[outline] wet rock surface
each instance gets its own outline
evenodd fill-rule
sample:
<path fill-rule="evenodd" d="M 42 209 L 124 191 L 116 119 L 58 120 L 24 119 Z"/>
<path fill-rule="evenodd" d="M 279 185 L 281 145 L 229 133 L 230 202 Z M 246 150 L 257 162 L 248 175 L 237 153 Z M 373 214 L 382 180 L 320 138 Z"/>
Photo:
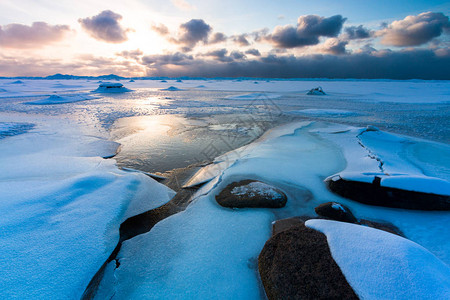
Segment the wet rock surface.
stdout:
<path fill-rule="evenodd" d="M 234 182 L 225 187 L 216 197 L 216 201 L 222 206 L 232 208 L 279 208 L 284 207 L 287 201 L 286 195 L 280 190 L 272 186 L 262 182 L 253 180 L 243 180 L 238 182 Z"/>
<path fill-rule="evenodd" d="M 320 205 L 315 208 L 315 212 L 320 216 L 334 220 L 339 221 L 353 223 L 357 223 L 357 219 L 356 218 L 350 210 L 350 209 L 343 205 L 339 203 L 335 202 L 328 202 Z"/>
<path fill-rule="evenodd" d="M 406 236 L 403 233 L 399 228 L 392 224 L 387 222 L 379 221 L 375 221 L 371 220 L 361 219 L 358 224 L 370 227 L 388 232 L 394 234 L 404 237 Z"/>
<path fill-rule="evenodd" d="M 405 237 L 401 230 L 394 225 L 385 221 L 378 221 L 363 219 L 358 220 L 353 214 L 349 208 L 337 202 L 328 202 L 322 204 L 315 208 L 316 213 L 321 217 L 327 219 L 344 222 L 352 223 L 365 226 L 370 227 L 381 230 L 401 236 Z M 274 223 L 285 221 L 287 220 L 280 220 Z M 303 218 L 304 221 L 308 220 Z"/>
<path fill-rule="evenodd" d="M 420 210 L 450 210 L 450 196 L 405 190 L 401 189 L 382 186 L 380 184 L 380 180 L 377 176 L 372 183 L 350 180 L 339 178 L 338 179 L 334 178 L 328 178 L 325 182 L 329 190 L 343 197 L 366 204 L 378 206 L 397 208 Z"/>
<path fill-rule="evenodd" d="M 290 228 L 281 231 L 272 236 L 266 243 L 258 258 L 258 265 L 261 278 L 267 296 L 270 300 L 275 299 L 359 299 L 346 280 L 339 267 L 332 258 L 325 235 L 317 231 L 306 227 L 300 219 L 293 218 L 285 225 L 290 224 Z"/>

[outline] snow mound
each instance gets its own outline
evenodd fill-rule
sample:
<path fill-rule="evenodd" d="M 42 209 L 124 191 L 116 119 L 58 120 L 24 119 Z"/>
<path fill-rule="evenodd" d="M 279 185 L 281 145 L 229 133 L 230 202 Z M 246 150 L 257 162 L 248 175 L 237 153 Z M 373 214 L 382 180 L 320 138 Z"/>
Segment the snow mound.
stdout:
<path fill-rule="evenodd" d="M 226 99 L 237 100 L 247 100 L 266 99 L 274 99 L 279 98 L 282 96 L 278 94 L 264 93 L 247 93 L 249 94 L 245 94 L 234 96 L 230 96 L 226 97 Z"/>
<path fill-rule="evenodd" d="M 92 92 L 101 93 L 119 93 L 128 92 L 132 91 L 132 90 L 125 88 L 122 83 L 118 83 L 104 82 L 106 83 L 101 83 L 97 89 Z"/>
<path fill-rule="evenodd" d="M 46 98 L 34 101 L 24 103 L 26 104 L 33 105 L 45 105 L 62 104 L 76 102 L 95 99 L 96 99 L 100 98 L 98 97 L 91 96 L 87 94 L 76 94 L 74 95 L 52 95 Z"/>
<path fill-rule="evenodd" d="M 306 226 L 321 232 L 325 234 L 333 257 L 341 269 L 346 278 L 358 296 L 362 299 L 450 299 L 450 268 L 426 249 L 411 241 L 393 234 L 367 227 L 348 223 L 326 220 L 316 220 L 307 220 Z"/>
<path fill-rule="evenodd" d="M 162 91 L 182 91 L 182 89 L 180 89 L 174 86 L 170 86 L 170 87 L 163 89 L 159 89 Z"/>

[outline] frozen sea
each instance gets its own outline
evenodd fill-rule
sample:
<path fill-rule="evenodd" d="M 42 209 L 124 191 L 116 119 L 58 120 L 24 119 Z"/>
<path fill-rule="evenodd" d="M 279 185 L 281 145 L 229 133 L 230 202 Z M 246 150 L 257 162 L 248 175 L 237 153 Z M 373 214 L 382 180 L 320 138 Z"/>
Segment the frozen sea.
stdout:
<path fill-rule="evenodd" d="M 121 267 L 108 266 L 99 290 L 99 296 L 122 298 L 184 298 L 212 297 L 211 291 L 217 292 L 220 298 L 262 298 L 253 261 L 270 235 L 270 222 L 280 218 L 313 213 L 313 208 L 322 202 L 338 201 L 350 207 L 357 216 L 391 222 L 402 230 L 408 238 L 424 247 L 446 265 L 450 264 L 449 212 L 424 212 L 372 207 L 340 198 L 327 191 L 321 180 L 343 170 L 355 172 L 380 171 L 376 158 L 384 160 L 386 172 L 404 172 L 415 177 L 426 176 L 449 182 L 450 175 L 450 81 L 332 80 L 165 80 L 120 81 L 131 92 L 119 93 L 93 93 L 100 83 L 95 80 L 22 80 L 0 79 L 0 210 L 5 217 L 1 220 L 0 247 L 1 252 L 0 295 L 4 298 L 80 298 L 91 279 L 113 251 L 119 239 L 119 226 L 126 219 L 162 205 L 172 198 L 175 192 L 142 173 L 125 171 L 129 168 L 166 176 L 174 170 L 214 162 L 212 170 L 196 178 L 200 182 L 209 182 L 194 196 L 194 200 L 185 211 L 162 221 L 149 232 L 126 241 L 118 256 Z M 218 207 L 213 197 L 225 183 L 247 178 L 260 179 L 283 188 L 290 198 L 288 206 L 278 211 L 259 209 L 233 212 Z M 375 126 L 383 134 L 358 136 L 367 125 Z M 305 95 L 309 90 L 321 85 L 327 96 Z M 313 194 L 313 201 L 304 204 L 298 195 L 307 190 Z M 364 144 L 371 152 L 362 152 L 359 144 Z"/>

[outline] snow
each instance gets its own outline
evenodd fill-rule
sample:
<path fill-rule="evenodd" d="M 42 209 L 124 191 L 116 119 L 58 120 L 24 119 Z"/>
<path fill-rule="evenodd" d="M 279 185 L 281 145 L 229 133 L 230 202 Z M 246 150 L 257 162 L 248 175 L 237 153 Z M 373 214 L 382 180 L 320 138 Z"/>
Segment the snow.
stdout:
<path fill-rule="evenodd" d="M 45 105 L 60 104 L 69 103 L 88 100 L 97 99 L 98 99 L 98 97 L 94 97 L 87 94 L 76 94 L 72 95 L 62 95 L 64 96 L 56 95 L 52 95 L 47 98 L 42 99 L 34 101 L 27 102 L 26 104 L 35 105 Z"/>
<path fill-rule="evenodd" d="M 450 268 L 426 249 L 411 241 L 393 234 L 371 228 L 353 224 L 326 220 L 307 220 L 306 226 L 326 234 L 331 253 L 349 283 L 361 299 L 450 299 Z"/>
<path fill-rule="evenodd" d="M 387 187 L 407 190 L 419 192 L 450 196 L 450 183 L 449 181 L 438 178 L 423 176 L 404 176 L 401 175 L 397 176 L 387 176 L 381 179 L 381 186 Z"/>
<path fill-rule="evenodd" d="M 172 93 L 170 100 L 162 90 L 176 80 L 134 80 L 132 93 L 117 95 L 103 94 L 98 100 L 64 105 L 24 105 L 56 94 L 61 96 L 86 94 L 99 86 L 97 80 L 40 80 L 22 79 L 22 84 L 10 84 L 12 79 L 0 79 L 0 128 L 0 135 L 5 134 L 0 141 L 0 209 L 2 213 L 0 243 L 2 264 L 0 294 L 8 298 L 79 298 L 89 281 L 114 248 L 118 239 L 118 225 L 127 218 L 166 203 L 174 193 L 141 172 L 118 170 L 114 160 L 100 158 L 114 155 L 119 145 L 107 139 L 123 142 L 141 140 L 139 151 L 156 152 L 165 164 L 169 164 L 173 153 L 185 159 L 192 129 L 201 127 L 223 138 L 231 129 L 250 135 L 258 122 L 253 117 L 280 111 L 284 113 L 277 120 L 307 120 L 319 116 L 331 117 L 342 124 L 306 121 L 289 123 L 267 132 L 253 143 L 215 158 L 213 163 L 201 169 L 186 185 L 193 186 L 203 184 L 186 210 L 161 221 L 149 232 L 126 241 L 119 255 L 120 267 L 115 270 L 115 262 L 108 266 L 99 296 L 116 294 L 114 298 L 218 298 L 260 298 L 261 290 L 257 278 L 256 259 L 270 233 L 270 223 L 277 219 L 303 215 L 315 215 L 314 208 L 324 202 L 338 202 L 348 207 L 359 218 L 389 222 L 396 226 L 412 241 L 422 246 L 446 263 L 450 265 L 450 212 L 415 211 L 369 206 L 339 197 L 326 189 L 323 178 L 348 174 L 368 179 L 381 175 L 385 184 L 403 186 L 412 179 L 421 190 L 444 189 L 450 179 L 450 148 L 448 144 L 428 141 L 382 131 L 387 129 L 442 141 L 447 141 L 449 89 L 449 81 L 272 80 L 268 82 L 249 80 L 199 80 L 183 79 L 183 91 Z M 228 184 L 245 179 L 260 180 L 284 191 L 288 198 L 285 208 L 231 210 L 220 207 L 213 198 Z M 214 122 L 222 114 L 239 114 L 248 116 L 248 124 L 226 123 Z M 135 127 L 127 123 L 116 138 L 106 132 L 129 117 L 145 122 Z M 327 91 L 327 97 L 313 97 L 304 95 L 311 87 L 319 85 Z M 173 126 L 174 119 L 201 120 L 209 116 L 209 121 L 193 125 Z M 17 129 L 13 123 L 35 125 L 25 130 Z M 185 132 L 183 144 L 177 141 L 177 130 Z M 157 141 L 157 152 L 144 143 Z M 205 159 L 198 150 L 195 158 Z M 267 110 L 267 103 L 278 111 Z M 369 122 L 380 128 L 366 127 Z M 171 118 L 167 113 L 176 114 L 177 118 Z M 153 115 L 161 115 L 154 123 Z M 129 155 L 136 161 L 142 157 Z M 266 116 L 266 123 L 274 120 Z M 5 135 L 12 130 L 16 135 Z"/>
<path fill-rule="evenodd" d="M 340 116 L 351 115 L 355 115 L 356 113 L 351 111 L 336 109 L 304 109 L 302 110 L 294 111 L 290 111 L 290 113 L 297 114 L 315 115 L 320 116 Z"/>
<path fill-rule="evenodd" d="M 281 194 L 280 194 L 271 186 L 261 182 L 252 182 L 246 185 L 236 187 L 231 190 L 231 193 L 238 196 L 244 195 L 248 195 L 249 197 L 253 197 L 257 195 L 259 196 L 263 196 L 273 198 L 271 199 L 276 199 L 281 197 Z"/>
<path fill-rule="evenodd" d="M 278 94 L 264 93 L 250 93 L 248 94 L 239 95 L 235 96 L 231 96 L 227 97 L 227 99 L 238 100 L 246 100 L 265 99 L 274 99 L 279 98 L 282 96 Z"/>
<path fill-rule="evenodd" d="M 333 202 L 331 206 L 333 209 L 338 210 L 342 210 L 340 211 L 346 212 L 345 208 L 341 205 L 337 203 L 335 203 Z"/>
<path fill-rule="evenodd" d="M 119 239 L 119 225 L 127 218 L 164 204 L 173 196 L 173 191 L 142 174 L 120 171 L 113 160 L 105 160 L 100 157 L 110 152 L 111 147 L 117 148 L 114 142 L 110 142 L 99 136 L 88 134 L 71 121 L 57 118 L 9 114 L 2 114 L 0 119 L 9 120 L 20 120 L 22 124 L 32 122 L 36 125 L 32 131 L 3 139 L 0 143 L 0 164 L 2 168 L 0 175 L 0 211 L 2 215 L 0 226 L 2 230 L 0 236 L 1 262 L 0 276 L 2 280 L 0 287 L 0 295 L 5 298 L 79 298 L 92 277 L 114 249 Z"/>
<path fill-rule="evenodd" d="M 34 126 L 33 124 L 27 123 L 7 122 L 0 122 L 0 139 L 10 136 L 12 136 L 24 133 L 33 128 Z"/>
<path fill-rule="evenodd" d="M 381 179 L 380 186 L 406 190 L 411 191 L 441 195 L 450 195 L 450 182 L 444 179 L 426 176 L 398 174 L 370 173 L 342 172 L 337 175 L 330 176 L 331 179 L 335 180 L 340 178 L 347 180 L 363 182 L 368 183 L 372 183 L 375 177 L 379 177 Z"/>
<path fill-rule="evenodd" d="M 174 86 L 170 86 L 170 87 L 162 89 L 159 90 L 163 91 L 180 91 L 183 89 L 180 89 Z"/>
<path fill-rule="evenodd" d="M 186 188 L 194 187 L 199 185 L 210 181 L 216 177 L 225 169 L 229 166 L 228 162 L 219 162 L 217 163 L 213 163 L 206 166 L 202 168 L 198 171 L 185 183 L 183 187 Z"/>

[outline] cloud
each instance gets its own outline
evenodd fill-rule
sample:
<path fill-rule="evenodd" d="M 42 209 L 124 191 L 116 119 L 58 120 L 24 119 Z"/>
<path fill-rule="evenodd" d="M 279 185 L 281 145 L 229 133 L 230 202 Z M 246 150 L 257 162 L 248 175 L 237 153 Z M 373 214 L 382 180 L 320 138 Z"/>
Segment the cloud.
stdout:
<path fill-rule="evenodd" d="M 213 44 L 223 42 L 227 40 L 227 38 L 225 34 L 218 32 L 217 32 L 213 34 L 211 39 L 210 39 L 208 43 L 211 44 Z"/>
<path fill-rule="evenodd" d="M 71 31 L 70 27 L 66 25 L 50 25 L 44 22 L 35 22 L 30 26 L 15 23 L 3 26 L 0 26 L 0 46 L 7 48 L 38 48 L 60 41 L 65 37 L 67 33 Z"/>
<path fill-rule="evenodd" d="M 178 39 L 172 39 L 172 41 L 176 43 L 183 44 L 187 47 L 192 48 L 199 42 L 202 41 L 206 44 L 208 41 L 208 37 L 212 30 L 211 26 L 205 23 L 205 21 L 201 19 L 192 19 L 185 23 L 180 25 L 180 31 Z"/>
<path fill-rule="evenodd" d="M 227 63 L 211 60 L 195 59 L 175 69 L 169 66 L 161 65 L 148 71 L 147 76 L 164 76 L 175 77 L 182 76 L 205 77 L 257 77 L 280 78 L 378 78 L 405 79 L 441 79 L 446 80 L 450 79 L 450 73 L 446 70 L 450 69 L 450 54 L 442 51 L 437 55 L 434 51 L 427 49 L 413 49 L 398 51 L 378 51 L 372 54 L 362 52 L 355 54 L 339 56 L 333 55 L 310 55 L 298 57 L 292 56 L 282 56 L 270 55 L 256 59 L 240 61 L 232 61 Z"/>
<path fill-rule="evenodd" d="M 93 38 L 110 43 L 120 43 L 124 42 L 128 40 L 127 33 L 132 29 L 127 29 L 122 27 L 119 22 L 122 18 L 122 16 L 113 12 L 109 10 L 105 10 L 95 16 L 82 19 L 81 18 L 78 20 L 84 30 L 88 32 Z"/>
<path fill-rule="evenodd" d="M 233 58 L 225 55 L 228 53 L 228 50 L 224 48 L 222 49 L 214 50 L 201 55 L 202 56 L 212 57 L 216 60 L 222 62 L 229 62 L 233 61 Z"/>
<path fill-rule="evenodd" d="M 230 53 L 230 57 L 234 59 L 235 60 L 241 60 L 246 58 L 245 54 L 243 52 L 237 51 L 233 51 Z"/>
<path fill-rule="evenodd" d="M 159 34 L 163 36 L 168 35 L 169 33 L 168 27 L 163 24 L 155 24 L 151 26 L 152 30 L 156 31 Z"/>
<path fill-rule="evenodd" d="M 177 52 L 172 54 L 151 55 L 143 56 L 142 59 L 142 63 L 145 65 L 157 66 L 172 65 L 183 65 L 190 64 L 193 59 L 193 56 L 184 54 L 184 53 Z"/>
<path fill-rule="evenodd" d="M 146 67 L 133 61 L 119 61 L 112 58 L 104 57 L 98 57 L 91 55 L 81 55 L 73 59 L 69 64 L 56 59 L 17 57 L 9 57 L 0 54 L 0 76 L 45 76 L 57 73 L 66 74 L 70 71 L 70 74 L 82 76 L 93 76 L 109 74 L 116 74 L 120 76 L 140 76 L 146 71 Z"/>
<path fill-rule="evenodd" d="M 319 49 L 323 52 L 336 55 L 342 55 L 347 53 L 346 49 L 346 45 L 349 43 L 347 41 L 343 41 L 336 38 L 330 38 L 325 41 L 322 45 L 320 45 Z"/>
<path fill-rule="evenodd" d="M 232 37 L 233 41 L 240 46 L 242 46 L 242 47 L 250 45 L 250 43 L 247 38 L 249 36 L 246 34 L 241 34 Z"/>
<path fill-rule="evenodd" d="M 356 53 L 359 53 L 372 54 L 378 51 L 373 47 L 372 48 L 372 44 L 367 44 L 363 46 L 360 49 L 356 50 Z"/>
<path fill-rule="evenodd" d="M 190 11 L 195 9 L 195 6 L 192 5 L 185 0 L 171 0 L 172 4 L 176 7 L 182 10 L 186 11 Z"/>
<path fill-rule="evenodd" d="M 298 17 L 297 28 L 290 25 L 282 26 L 278 26 L 274 29 L 273 33 L 266 36 L 265 39 L 273 43 L 277 48 L 290 48 L 301 47 L 311 45 L 315 45 L 319 43 L 319 37 L 323 36 L 328 37 L 334 37 L 339 34 L 346 19 L 340 15 L 336 15 L 328 18 L 322 17 L 315 15 L 307 15 Z"/>
<path fill-rule="evenodd" d="M 392 22 L 385 28 L 376 32 L 376 36 L 382 36 L 381 43 L 386 45 L 401 46 L 416 46 L 424 44 L 441 35 L 445 31 L 450 30 L 450 25 L 449 18 L 442 13 L 425 12 L 415 16 L 408 16 L 402 20 Z"/>
<path fill-rule="evenodd" d="M 361 25 L 357 26 L 353 26 L 347 27 L 344 29 L 345 33 L 344 34 L 344 38 L 348 40 L 361 39 L 365 39 L 371 37 L 371 31 Z"/>
<path fill-rule="evenodd" d="M 138 60 L 141 55 L 142 57 L 143 53 L 141 50 L 137 49 L 135 50 L 127 51 L 123 51 L 115 54 L 118 56 L 125 58 Z"/>
<path fill-rule="evenodd" d="M 261 56 L 261 55 L 258 49 L 250 49 L 248 50 L 244 53 L 249 54 L 255 56 Z"/>

